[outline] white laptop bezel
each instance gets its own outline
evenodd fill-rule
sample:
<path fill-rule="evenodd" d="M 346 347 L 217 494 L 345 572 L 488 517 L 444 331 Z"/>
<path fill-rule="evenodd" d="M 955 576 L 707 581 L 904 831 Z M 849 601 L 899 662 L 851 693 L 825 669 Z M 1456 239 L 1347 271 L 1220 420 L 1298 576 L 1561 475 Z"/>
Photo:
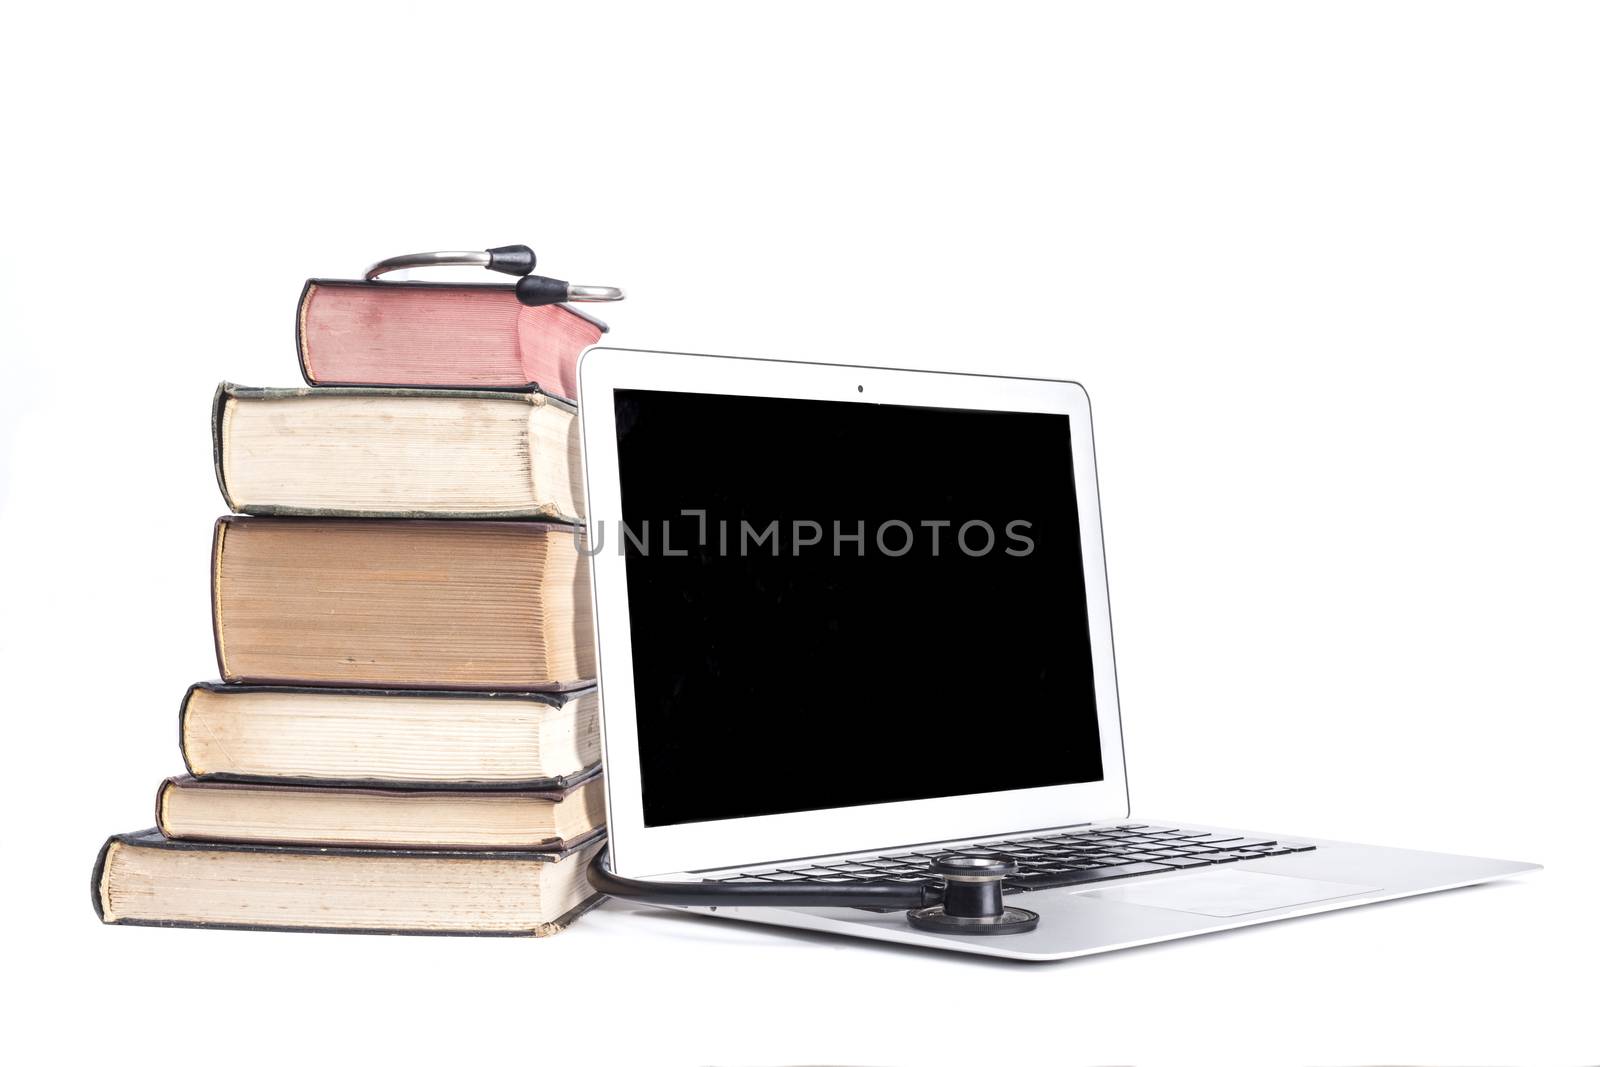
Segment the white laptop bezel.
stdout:
<path fill-rule="evenodd" d="M 605 529 L 605 544 L 591 559 L 611 861 L 619 874 L 642 877 L 1022 831 L 1127 816 L 1128 805 L 1089 403 L 1082 386 L 1070 382 L 739 358 L 595 347 L 581 357 L 578 378 L 590 530 Z M 1104 775 L 1099 782 L 653 827 L 644 825 L 625 559 L 619 554 L 621 507 L 613 391 L 619 388 L 828 400 L 863 403 L 1069 414 Z M 974 701 L 974 716 L 982 714 L 982 682 L 952 674 L 952 698 Z M 818 768 L 817 788 L 825 793 L 831 773 L 871 773 L 870 768 Z M 704 779 L 715 789 L 716 767 L 685 767 L 683 773 Z M 1040 467 L 1040 488 L 1049 487 L 1049 470 Z"/>

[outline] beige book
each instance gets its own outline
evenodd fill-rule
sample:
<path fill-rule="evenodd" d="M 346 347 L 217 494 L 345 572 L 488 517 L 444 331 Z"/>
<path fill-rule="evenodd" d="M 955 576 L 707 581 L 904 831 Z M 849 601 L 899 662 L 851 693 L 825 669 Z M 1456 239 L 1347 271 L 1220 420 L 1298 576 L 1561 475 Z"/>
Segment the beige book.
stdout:
<path fill-rule="evenodd" d="M 574 527 L 532 522 L 301 519 L 227 516 L 216 523 L 213 552 L 213 613 L 219 670 L 226 681 L 395 688 L 521 690 L 574 688 L 595 677 L 588 559 Z"/>
<path fill-rule="evenodd" d="M 600 842 L 562 853 L 294 847 L 174 841 L 153 830 L 114 836 L 103 845 L 92 877 L 93 904 L 102 921 L 111 924 L 353 932 L 528 935 L 542 936 L 558 932 L 601 898 L 587 884 L 586 867 Z"/>
<path fill-rule="evenodd" d="M 582 519 L 581 441 L 573 405 L 535 392 L 490 392 L 365 388 L 259 389 L 223 383 L 218 389 L 212 420 L 217 479 L 231 510 L 253 514 L 368 517 Z"/>
<path fill-rule="evenodd" d="M 593 769 L 601 759 L 597 695 L 594 687 L 551 692 L 431 691 L 241 685 L 204 681 L 189 688 L 180 711 L 180 744 L 186 767 L 194 776 L 258 782 L 393 787 L 485 786 L 530 788 L 563 787 Z"/>
<path fill-rule="evenodd" d="M 170 778 L 157 790 L 157 828 L 168 838 L 185 840 L 448 849 L 560 850 L 590 836 L 605 825 L 604 780 L 598 775 L 561 790 L 404 790 L 205 781 L 186 776 Z"/>

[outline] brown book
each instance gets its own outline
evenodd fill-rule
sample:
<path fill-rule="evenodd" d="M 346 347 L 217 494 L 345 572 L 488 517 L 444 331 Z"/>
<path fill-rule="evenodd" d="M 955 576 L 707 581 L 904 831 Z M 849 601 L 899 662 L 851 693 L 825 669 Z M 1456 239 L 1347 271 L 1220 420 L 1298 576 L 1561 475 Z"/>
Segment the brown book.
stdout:
<path fill-rule="evenodd" d="M 396 688 L 524 690 L 577 688 L 595 676 L 588 560 L 573 527 L 541 523 L 257 518 L 226 516 L 216 524 L 213 551 L 213 620 L 219 670 L 226 681 Z"/>
<path fill-rule="evenodd" d="M 598 775 L 565 790 L 507 791 L 388 790 L 365 788 L 253 784 L 219 781 L 200 781 L 188 776 L 169 778 L 159 788 L 156 803 L 157 827 L 167 838 L 193 841 L 446 849 L 563 850 L 596 834 L 606 820 L 603 778 Z"/>
<path fill-rule="evenodd" d="M 601 899 L 588 885 L 585 869 L 600 840 L 566 852 L 322 848 L 174 841 L 153 829 L 111 837 L 103 846 L 92 873 L 91 894 L 96 914 L 107 924 L 339 932 L 512 935 L 544 936 L 560 931 Z"/>
<path fill-rule="evenodd" d="M 230 509 L 251 514 L 415 518 L 538 518 L 574 520 L 582 518 L 581 441 L 573 406 L 536 393 L 478 392 L 405 389 L 259 389 L 224 383 L 218 387 L 213 408 L 213 444 L 218 483 Z"/>
<path fill-rule="evenodd" d="M 582 350 L 598 341 L 607 328 L 603 322 L 567 305 L 525 306 L 518 301 L 513 285 L 378 281 L 308 280 L 297 311 L 297 345 L 303 377 L 310 384 L 433 386 L 455 388 L 534 388 L 566 398 L 576 398 L 576 362 Z"/>
<path fill-rule="evenodd" d="M 197 778 L 264 783 L 419 788 L 478 788 L 564 789 L 596 771 L 600 757 L 598 698 L 595 688 L 549 692 L 428 691 L 245 685 L 207 682 L 191 686 L 180 708 L 180 743 L 186 767 Z"/>

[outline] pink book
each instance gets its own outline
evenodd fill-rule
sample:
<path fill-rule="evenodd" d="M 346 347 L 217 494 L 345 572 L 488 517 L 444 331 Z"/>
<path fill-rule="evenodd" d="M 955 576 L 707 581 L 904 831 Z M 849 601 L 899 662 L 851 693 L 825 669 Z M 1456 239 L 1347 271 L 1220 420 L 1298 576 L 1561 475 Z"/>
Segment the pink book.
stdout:
<path fill-rule="evenodd" d="M 517 300 L 512 285 L 380 281 L 376 282 L 312 279 L 304 287 L 297 314 L 297 344 L 302 373 L 308 384 L 491 389 L 534 389 L 568 399 L 576 397 L 576 365 L 579 354 L 607 331 L 605 324 L 566 305 L 527 307 Z"/>

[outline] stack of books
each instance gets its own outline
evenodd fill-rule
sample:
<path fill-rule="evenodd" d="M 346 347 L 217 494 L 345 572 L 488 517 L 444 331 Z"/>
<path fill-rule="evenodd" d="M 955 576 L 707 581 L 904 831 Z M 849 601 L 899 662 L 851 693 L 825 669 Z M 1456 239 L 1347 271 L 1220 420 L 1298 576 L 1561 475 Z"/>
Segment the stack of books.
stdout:
<path fill-rule="evenodd" d="M 112 924 L 426 933 L 547 934 L 560 930 L 597 901 L 584 872 L 605 831 L 576 407 L 575 360 L 606 328 L 567 306 L 523 307 L 508 286 L 311 281 L 296 312 L 303 389 L 218 388 L 211 418 L 218 482 L 231 513 L 216 522 L 211 564 L 213 627 L 221 681 L 195 684 L 181 702 L 180 737 L 187 774 L 166 780 L 157 791 L 155 829 L 110 838 L 95 863 L 92 892 L 97 914 Z"/>

